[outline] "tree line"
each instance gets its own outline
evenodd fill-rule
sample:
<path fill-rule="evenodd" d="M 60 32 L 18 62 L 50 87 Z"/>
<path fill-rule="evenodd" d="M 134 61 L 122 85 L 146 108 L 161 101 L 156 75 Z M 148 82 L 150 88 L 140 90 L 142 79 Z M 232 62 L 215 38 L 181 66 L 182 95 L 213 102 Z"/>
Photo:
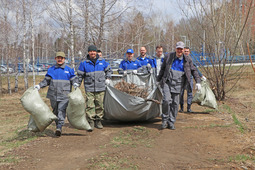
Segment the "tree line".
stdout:
<path fill-rule="evenodd" d="M 251 39 L 252 28 L 249 23 L 252 22 L 251 13 L 254 13 L 252 8 L 252 1 L 239 2 L 226 0 L 218 0 L 214 1 L 210 0 L 177 0 L 179 9 L 184 17 L 179 21 L 174 20 L 171 15 L 165 15 L 161 10 L 153 10 L 153 6 L 150 6 L 153 0 L 144 0 L 140 1 L 132 0 L 124 0 L 122 1 L 112 0 L 19 0 L 15 1 L 5 0 L 0 0 L 0 59 L 8 66 L 11 64 L 23 63 L 25 89 L 28 89 L 28 74 L 26 68 L 29 62 L 33 65 L 39 61 L 49 62 L 57 51 L 64 51 L 71 60 L 71 64 L 74 68 L 75 58 L 83 59 L 87 53 L 87 48 L 90 44 L 94 44 L 103 52 L 103 56 L 107 58 L 122 58 L 127 48 L 133 48 L 137 55 L 141 46 L 145 46 L 149 54 L 154 55 L 156 45 L 163 45 L 165 52 L 169 52 L 174 51 L 176 42 L 182 40 L 193 50 L 200 51 L 207 53 L 213 64 L 213 69 L 206 67 L 201 68 L 213 87 L 217 99 L 224 100 L 225 96 L 229 89 L 225 88 L 230 71 L 224 63 L 225 59 L 235 55 L 246 53 L 245 43 Z M 8 93 L 12 93 L 10 78 L 11 74 L 7 73 Z M 3 76 L 0 71 L 0 94 L 2 94 L 2 80 Z M 14 92 L 18 92 L 18 80 L 15 81 Z M 144 14 L 145 4 L 147 9 L 152 9 L 148 13 Z M 33 85 L 35 82 L 35 75 L 33 71 Z M 213 62 L 217 57 L 219 62 Z M 15 74 L 17 80 L 18 76 L 17 70 Z M 237 82 L 240 78 L 240 76 L 235 78 Z M 240 68 L 240 75 L 242 71 Z"/>

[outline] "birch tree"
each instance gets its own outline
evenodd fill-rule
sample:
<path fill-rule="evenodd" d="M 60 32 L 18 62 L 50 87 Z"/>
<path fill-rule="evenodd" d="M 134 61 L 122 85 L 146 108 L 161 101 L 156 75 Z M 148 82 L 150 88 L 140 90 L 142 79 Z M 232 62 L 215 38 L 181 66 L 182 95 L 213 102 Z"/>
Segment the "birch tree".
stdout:
<path fill-rule="evenodd" d="M 74 17 L 75 19 L 76 14 L 74 14 L 74 8 L 76 8 L 76 6 L 73 0 L 66 0 L 60 1 L 52 0 L 53 6 L 47 6 L 49 14 L 54 20 L 62 29 L 62 31 L 59 30 L 61 29 L 56 29 L 56 32 L 54 32 L 60 36 L 59 33 L 64 33 L 65 35 L 65 43 L 68 47 L 67 53 L 69 56 L 69 52 L 70 50 L 71 62 L 73 68 L 75 66 L 74 59 L 75 52 L 74 45 L 74 37 L 75 27 L 74 23 L 76 23 Z M 70 41 L 67 39 L 70 38 Z"/>

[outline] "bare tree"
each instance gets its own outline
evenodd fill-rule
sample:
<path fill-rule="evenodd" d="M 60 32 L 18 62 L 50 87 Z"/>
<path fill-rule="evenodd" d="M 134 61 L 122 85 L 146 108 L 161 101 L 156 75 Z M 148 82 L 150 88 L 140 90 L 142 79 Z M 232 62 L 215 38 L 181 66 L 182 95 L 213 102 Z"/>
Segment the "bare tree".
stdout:
<path fill-rule="evenodd" d="M 11 94 L 11 87 L 10 76 L 9 67 L 10 53 L 11 41 L 10 39 L 12 34 L 11 33 L 12 28 L 10 22 L 10 15 L 11 3 L 5 0 L 2 0 L 1 3 L 1 11 L 3 15 L 3 36 L 4 34 L 3 39 L 4 45 L 3 43 L 4 50 L 4 54 L 6 63 L 7 71 L 7 79 L 8 89 L 8 93 Z"/>
<path fill-rule="evenodd" d="M 28 72 L 27 68 L 28 62 L 28 58 L 26 56 L 26 42 L 27 26 L 26 28 L 27 21 L 26 12 L 27 14 L 26 4 L 25 0 L 22 0 L 22 8 L 23 12 L 22 10 L 23 18 L 23 43 L 22 41 L 23 45 L 23 63 L 24 77 L 25 89 L 28 89 Z"/>
<path fill-rule="evenodd" d="M 67 52 L 69 56 L 69 51 L 71 54 L 71 63 L 73 68 L 74 66 L 74 57 L 75 51 L 74 47 L 75 27 L 74 23 L 76 14 L 74 14 L 74 8 L 76 8 L 76 4 L 72 1 L 74 0 L 66 0 L 59 2 L 61 1 L 52 0 L 54 7 L 47 6 L 47 11 L 48 11 L 50 15 L 58 25 L 62 27 L 63 31 L 62 32 L 57 29 L 56 32 L 59 36 L 59 33 L 66 34 L 65 37 L 66 35 L 65 43 L 68 47 L 68 48 Z"/>
<path fill-rule="evenodd" d="M 236 4 L 225 0 L 224 1 L 220 0 L 215 1 L 209 0 L 186 0 L 186 9 L 184 8 L 183 12 L 187 18 L 178 26 L 179 35 L 185 33 L 191 39 L 193 44 L 198 47 L 202 46 L 203 50 L 203 59 L 207 60 L 200 61 L 207 66 L 210 65 L 213 67 L 201 67 L 210 82 L 215 95 L 218 100 L 224 100 L 227 92 L 231 90 L 239 79 L 242 73 L 242 69 L 235 70 L 234 75 L 232 71 L 232 65 L 234 56 L 240 54 L 241 40 L 245 26 L 246 26 L 249 13 L 239 13 L 240 7 Z M 252 3 L 246 4 L 248 11 L 251 9 Z M 231 83 L 230 88 L 226 89 L 226 83 Z M 185 31 L 181 32 L 181 28 L 185 28 Z"/>

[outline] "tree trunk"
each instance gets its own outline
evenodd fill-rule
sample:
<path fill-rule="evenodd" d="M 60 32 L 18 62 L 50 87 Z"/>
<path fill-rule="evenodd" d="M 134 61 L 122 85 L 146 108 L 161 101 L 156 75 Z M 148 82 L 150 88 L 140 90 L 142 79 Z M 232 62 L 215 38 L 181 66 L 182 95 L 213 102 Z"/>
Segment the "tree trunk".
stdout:
<path fill-rule="evenodd" d="M 71 50 L 71 64 L 74 69 L 75 69 L 75 65 L 74 54 L 74 28 L 73 23 L 72 8 L 72 0 L 69 0 L 69 4 L 70 20 L 70 33 L 71 43 L 70 48 L 71 48 L 70 52 Z"/>
<path fill-rule="evenodd" d="M 32 14 L 32 1 L 30 1 L 30 19 L 31 33 L 31 37 L 32 41 L 31 39 L 32 42 L 31 47 L 32 45 L 31 49 L 32 47 L 32 65 L 33 71 L 32 69 L 33 73 L 32 71 L 33 79 L 33 86 L 35 86 L 35 69 L 34 71 L 35 65 L 35 58 L 34 53 L 35 55 L 35 51 L 34 47 L 35 49 L 34 40 L 35 42 L 34 37 L 34 28 Z"/>
<path fill-rule="evenodd" d="M 104 32 L 104 28 L 105 22 L 104 24 L 105 16 L 105 12 L 106 4 L 105 0 L 102 0 L 102 6 L 100 12 L 100 22 L 99 33 L 98 37 L 97 46 L 99 48 L 101 48 L 102 41 Z"/>
<path fill-rule="evenodd" d="M 85 54 L 86 54 L 88 47 L 88 43 L 89 39 L 88 35 L 89 23 L 89 13 L 88 8 L 89 4 L 89 0 L 85 0 L 84 7 L 85 10 L 84 15 L 85 22 L 84 25 L 84 39 L 85 37 L 84 46 L 84 50 L 85 48 L 84 53 Z"/>
<path fill-rule="evenodd" d="M 27 61 L 28 63 L 26 56 L 26 43 L 25 45 L 26 41 L 26 16 L 25 11 L 26 13 L 25 5 L 25 1 L 23 0 L 23 62 L 24 78 L 24 82 L 25 90 L 28 89 L 28 79 L 27 66 L 28 68 Z"/>

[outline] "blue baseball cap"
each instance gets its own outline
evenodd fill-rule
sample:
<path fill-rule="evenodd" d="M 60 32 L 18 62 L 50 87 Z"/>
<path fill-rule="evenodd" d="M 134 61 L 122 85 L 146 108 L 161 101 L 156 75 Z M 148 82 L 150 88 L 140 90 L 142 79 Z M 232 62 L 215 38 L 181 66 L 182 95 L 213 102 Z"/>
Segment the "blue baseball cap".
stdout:
<path fill-rule="evenodd" d="M 128 49 L 126 53 L 132 53 L 133 54 L 134 53 L 133 49 Z"/>

